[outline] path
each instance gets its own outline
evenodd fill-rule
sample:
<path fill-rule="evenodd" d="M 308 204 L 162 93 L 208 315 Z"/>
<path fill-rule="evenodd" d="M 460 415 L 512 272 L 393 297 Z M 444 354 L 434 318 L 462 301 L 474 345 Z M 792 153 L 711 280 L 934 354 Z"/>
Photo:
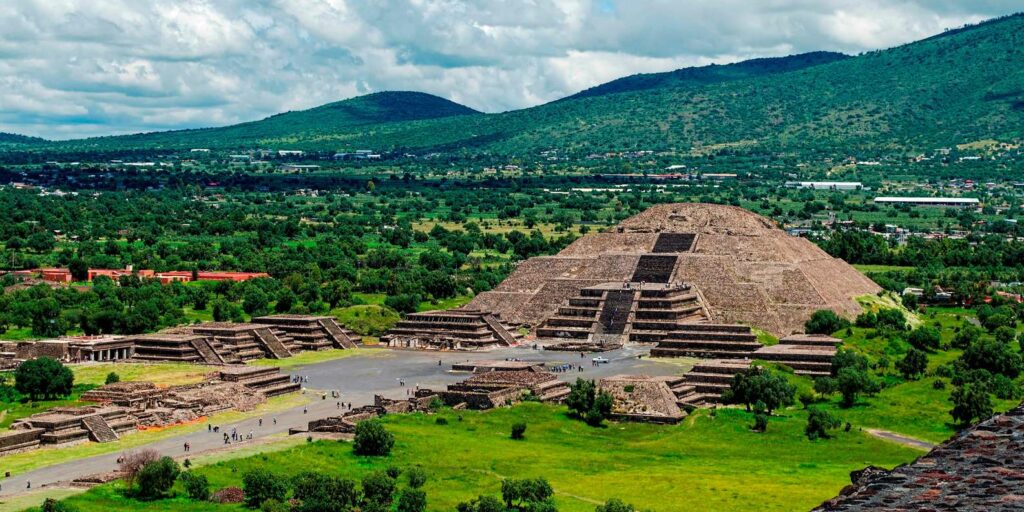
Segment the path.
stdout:
<path fill-rule="evenodd" d="M 514 358 L 525 361 L 581 364 L 585 371 L 556 374 L 564 380 L 573 381 L 578 377 L 593 379 L 624 373 L 642 373 L 653 375 L 678 374 L 677 367 L 636 357 L 647 353 L 647 349 L 630 347 L 603 354 L 611 363 L 595 367 L 590 366 L 593 355 L 589 354 L 581 358 L 579 353 L 547 352 L 524 347 L 515 347 L 482 352 L 438 352 L 382 350 L 362 355 L 318 363 L 292 369 L 287 373 L 309 377 L 307 393 L 313 393 L 316 398 L 306 407 L 301 406 L 265 415 L 261 426 L 257 417 L 221 426 L 220 434 L 203 430 L 180 435 L 132 448 L 132 450 L 153 449 L 163 454 L 178 457 L 184 455 L 183 445 L 187 441 L 191 446 L 190 455 L 196 456 L 235 447 L 243 447 L 269 436 L 286 432 L 291 428 L 305 428 L 309 420 L 338 415 L 337 400 L 320 400 L 318 390 L 341 390 L 341 401 L 353 403 L 353 407 L 372 404 L 375 394 L 402 399 L 415 386 L 437 390 L 466 378 L 467 374 L 450 372 L 451 364 L 464 361 Z M 116 470 L 120 451 L 53 465 L 3 479 L 0 496 L 10 496 L 26 492 L 29 481 L 35 490 L 44 485 L 70 481 L 79 477 Z M 222 434 L 233 429 L 245 437 L 252 430 L 255 439 L 225 446 Z M 399 379 L 403 379 L 406 386 L 400 386 Z"/>
<path fill-rule="evenodd" d="M 865 429 L 866 432 L 875 437 L 920 450 L 929 451 L 937 445 L 925 441 L 889 431 L 877 429 Z"/>

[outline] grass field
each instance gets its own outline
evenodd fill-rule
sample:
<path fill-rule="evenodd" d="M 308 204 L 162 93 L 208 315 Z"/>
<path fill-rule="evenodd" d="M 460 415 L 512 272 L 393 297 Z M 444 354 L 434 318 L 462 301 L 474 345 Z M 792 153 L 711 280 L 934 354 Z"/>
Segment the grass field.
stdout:
<path fill-rule="evenodd" d="M 331 349 L 319 351 L 303 351 L 285 359 L 258 359 L 246 363 L 253 366 L 266 366 L 277 367 L 285 370 L 322 362 L 346 358 L 356 356 L 366 356 L 370 354 L 374 354 L 379 352 L 368 349 L 357 348 L 353 349 Z"/>
<path fill-rule="evenodd" d="M 460 502 L 482 494 L 498 495 L 502 478 L 547 477 L 556 492 L 556 501 L 561 512 L 591 512 L 596 504 L 614 496 L 651 511 L 676 511 L 686 503 L 705 511 L 758 510 L 807 510 L 833 495 L 849 481 L 849 472 L 872 463 L 889 467 L 914 459 L 920 452 L 875 439 L 857 431 L 837 433 L 835 439 L 811 442 L 801 434 L 806 415 L 797 409 L 773 419 L 766 434 L 750 433 L 751 415 L 736 409 L 720 410 L 714 418 L 704 410 L 677 426 L 612 424 L 605 428 L 592 428 L 567 417 L 564 409 L 528 402 L 515 407 L 484 412 L 442 411 L 449 424 L 436 425 L 435 417 L 420 414 L 387 416 L 385 421 L 398 440 L 392 456 L 378 459 L 353 456 L 348 442 L 320 441 L 277 452 L 221 462 L 196 470 L 207 475 L 215 488 L 240 484 L 242 474 L 253 468 L 266 468 L 285 477 L 310 468 L 355 479 L 386 466 L 423 466 L 431 477 L 426 486 L 430 511 L 450 511 Z M 125 500 L 114 485 L 103 486 L 68 500 L 83 512 L 115 510 L 156 511 L 235 510 L 239 507 L 192 503 L 183 497 L 149 503 Z M 525 441 L 509 440 L 509 426 L 518 420 L 528 423 Z"/>

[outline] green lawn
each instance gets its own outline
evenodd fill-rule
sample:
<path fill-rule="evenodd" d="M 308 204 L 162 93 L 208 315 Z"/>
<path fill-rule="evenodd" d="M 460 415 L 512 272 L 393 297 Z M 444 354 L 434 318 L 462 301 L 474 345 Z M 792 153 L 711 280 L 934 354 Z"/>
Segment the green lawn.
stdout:
<path fill-rule="evenodd" d="M 482 494 L 498 495 L 502 478 L 546 477 L 554 487 L 560 512 L 591 512 L 596 504 L 614 496 L 651 511 L 673 511 L 691 507 L 707 511 L 758 510 L 806 510 L 833 496 L 849 482 L 849 472 L 871 464 L 890 467 L 913 459 L 921 453 L 856 432 L 837 432 L 835 439 L 810 442 L 801 433 L 807 417 L 802 410 L 790 410 L 771 420 L 767 434 L 750 433 L 751 415 L 736 409 L 720 410 L 715 418 L 704 410 L 677 426 L 611 424 L 605 428 L 592 428 L 566 417 L 565 409 L 527 402 L 517 407 L 481 412 L 444 410 L 440 415 L 450 420 L 448 425 L 436 425 L 434 416 L 418 414 L 387 416 L 385 421 L 398 440 L 392 455 L 381 459 L 354 457 L 348 442 L 320 441 L 277 452 L 221 462 L 196 470 L 207 475 L 215 488 L 240 484 L 242 474 L 253 468 L 266 468 L 285 477 L 307 469 L 353 478 L 390 466 L 407 467 L 421 464 L 432 478 L 425 487 L 431 511 L 450 511 L 460 502 Z M 148 503 L 124 500 L 114 483 L 68 499 L 83 512 L 115 510 L 158 511 L 235 510 L 240 507 L 191 503 L 183 497 Z M 529 424 L 524 441 L 509 440 L 510 424 L 522 420 Z"/>

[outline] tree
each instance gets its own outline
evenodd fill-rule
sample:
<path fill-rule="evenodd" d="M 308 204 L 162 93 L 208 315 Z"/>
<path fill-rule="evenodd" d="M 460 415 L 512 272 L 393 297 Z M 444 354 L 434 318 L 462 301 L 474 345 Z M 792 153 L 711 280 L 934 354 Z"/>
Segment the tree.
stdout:
<path fill-rule="evenodd" d="M 369 474 L 363 478 L 362 483 L 364 510 L 388 510 L 393 500 L 397 485 L 396 479 L 383 472 L 375 472 Z"/>
<path fill-rule="evenodd" d="M 955 335 L 952 342 L 953 346 L 960 349 L 965 349 L 980 339 L 984 332 L 982 329 L 970 323 L 965 323 Z"/>
<path fill-rule="evenodd" d="M 983 420 L 993 415 L 993 406 L 986 386 L 981 383 L 967 383 L 962 386 L 955 388 L 950 397 L 953 407 L 950 413 L 954 420 L 963 425 L 970 424 L 974 419 Z"/>
<path fill-rule="evenodd" d="M 615 498 L 607 500 L 604 505 L 599 505 L 595 508 L 595 512 L 637 512 L 633 505 L 627 504 L 620 500 Z"/>
<path fill-rule="evenodd" d="M 120 378 L 118 374 L 114 372 L 109 372 L 111 373 L 108 373 L 105 379 L 105 384 L 107 385 L 115 383 L 120 382 Z"/>
<path fill-rule="evenodd" d="M 911 348 L 907 353 L 903 359 L 896 363 L 896 367 L 904 377 L 909 380 L 915 380 L 925 373 L 927 368 L 928 360 L 925 353 L 915 348 Z"/>
<path fill-rule="evenodd" d="M 851 367 L 847 367 L 840 370 L 836 378 L 836 387 L 842 396 L 841 406 L 846 407 L 850 407 L 854 405 L 859 395 L 863 393 L 870 394 L 877 392 L 879 386 L 866 371 Z"/>
<path fill-rule="evenodd" d="M 827 411 L 817 408 L 810 408 L 807 423 L 805 427 L 805 435 L 812 441 L 821 438 L 826 439 L 830 437 L 827 431 L 837 428 L 841 425 L 841 420 Z"/>
<path fill-rule="evenodd" d="M 146 463 L 136 477 L 138 488 L 138 496 L 144 499 L 155 499 L 161 497 L 171 490 L 180 472 L 180 467 L 174 459 L 164 456 L 155 461 Z"/>
<path fill-rule="evenodd" d="M 30 399 L 35 400 L 40 398 L 49 399 L 60 396 L 67 396 L 72 392 L 74 376 L 71 370 L 58 361 L 49 357 L 41 357 L 25 361 L 15 370 L 15 389 L 20 393 L 28 395 Z"/>
<path fill-rule="evenodd" d="M 1014 328 L 1007 326 L 1001 326 L 996 328 L 994 332 L 994 336 L 997 341 L 1008 344 L 1013 342 L 1016 336 L 1016 332 Z"/>
<path fill-rule="evenodd" d="M 1014 379 L 1020 374 L 1022 366 L 1022 360 L 1020 355 L 1012 350 L 1010 345 L 989 339 L 982 339 L 967 348 L 962 355 L 960 359 L 967 368 L 974 369 L 983 369 L 995 374 L 1001 374 Z"/>
<path fill-rule="evenodd" d="M 89 268 L 85 261 L 77 257 L 68 262 L 68 269 L 74 281 L 86 281 L 88 278 L 88 272 Z"/>
<path fill-rule="evenodd" d="M 805 324 L 805 331 L 809 334 L 831 334 L 849 326 L 849 322 L 841 317 L 831 310 L 818 310 L 813 313 L 811 317 Z"/>
<path fill-rule="evenodd" d="M 189 498 L 196 501 L 207 501 L 211 495 L 208 481 L 206 476 L 188 471 L 180 473 L 179 477 Z"/>
<path fill-rule="evenodd" d="M 592 426 L 598 426 L 610 415 L 614 400 L 610 394 L 604 391 L 598 391 L 594 382 L 578 378 L 576 382 L 570 386 L 570 393 L 567 397 L 566 403 L 571 413 L 575 416 L 582 419 Z"/>
<path fill-rule="evenodd" d="M 521 422 L 517 422 L 512 425 L 511 430 L 511 438 L 517 440 L 521 440 L 525 438 L 525 432 L 527 428 L 526 423 Z"/>
<path fill-rule="evenodd" d="M 901 310 L 893 308 L 881 308 L 876 315 L 876 326 L 880 329 L 890 329 L 900 331 L 905 330 L 907 325 L 905 315 Z"/>
<path fill-rule="evenodd" d="M 49 297 L 34 301 L 29 306 L 29 314 L 31 322 L 31 331 L 33 335 L 50 338 L 63 335 L 67 328 L 66 322 L 61 315 L 61 306 L 53 297 Z"/>
<path fill-rule="evenodd" d="M 763 406 L 761 410 L 770 415 L 777 408 L 792 405 L 795 397 L 796 389 L 784 376 L 774 373 L 765 368 L 756 366 L 734 376 L 731 382 L 728 392 L 723 395 L 723 400 L 727 403 L 744 404 L 748 412 L 758 402 Z"/>
<path fill-rule="evenodd" d="M 919 350 L 934 350 L 938 349 L 941 341 L 941 337 L 939 331 L 933 327 L 923 326 L 912 331 L 907 340 L 910 345 Z"/>
<path fill-rule="evenodd" d="M 427 507 L 426 493 L 419 489 L 404 489 L 399 495 L 397 502 L 397 512 L 424 512 Z"/>
<path fill-rule="evenodd" d="M 507 508 L 515 510 L 533 511 L 548 510 L 554 511 L 552 500 L 553 490 L 548 482 L 543 477 L 534 479 L 507 479 L 502 481 L 501 490 L 502 498 Z"/>
<path fill-rule="evenodd" d="M 283 502 L 288 490 L 283 480 L 269 471 L 264 469 L 254 469 L 243 474 L 242 480 L 246 506 L 250 508 L 255 508 L 260 506 L 264 502 L 271 499 L 275 499 Z"/>
<path fill-rule="evenodd" d="M 148 449 L 136 452 L 128 452 L 122 456 L 119 466 L 125 486 L 129 489 L 133 488 L 137 477 L 139 473 L 146 464 L 157 460 L 161 457 L 156 450 Z"/>
<path fill-rule="evenodd" d="M 831 371 L 831 376 L 836 377 L 841 369 L 849 367 L 864 371 L 868 370 L 870 365 L 867 358 L 848 349 L 840 348 L 833 357 Z"/>
<path fill-rule="evenodd" d="M 377 420 L 368 420 L 357 423 L 355 431 L 355 436 L 353 446 L 353 450 L 356 455 L 377 456 L 384 456 L 389 455 L 395 441 L 393 434 L 387 431 L 383 425 Z"/>
<path fill-rule="evenodd" d="M 305 471 L 292 478 L 293 497 L 301 502 L 300 506 L 296 507 L 295 512 L 316 512 L 335 511 L 342 512 L 355 509 L 359 503 L 359 494 L 355 483 L 351 480 L 333 477 L 312 471 Z"/>
<path fill-rule="evenodd" d="M 507 512 L 507 510 L 502 502 L 497 498 L 490 496 L 481 496 L 468 502 L 459 503 L 456 507 L 457 512 Z"/>
<path fill-rule="evenodd" d="M 427 474 L 421 467 L 411 467 L 406 472 L 409 486 L 416 489 L 421 488 L 426 482 L 428 478 Z"/>

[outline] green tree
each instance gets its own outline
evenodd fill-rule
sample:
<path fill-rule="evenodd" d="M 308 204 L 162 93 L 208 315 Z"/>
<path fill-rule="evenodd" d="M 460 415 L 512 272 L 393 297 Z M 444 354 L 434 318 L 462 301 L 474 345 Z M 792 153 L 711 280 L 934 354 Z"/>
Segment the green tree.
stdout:
<path fill-rule="evenodd" d="M 294 512 L 346 512 L 354 509 L 358 506 L 360 497 L 354 481 L 335 477 L 312 471 L 305 471 L 292 478 L 293 497 L 301 502 Z"/>
<path fill-rule="evenodd" d="M 986 386 L 980 383 L 967 383 L 954 389 L 950 397 L 953 407 L 950 413 L 954 420 L 963 425 L 969 424 L 975 420 L 985 420 L 993 414 L 993 406 Z"/>
<path fill-rule="evenodd" d="M 805 435 L 812 441 L 821 438 L 826 439 L 830 437 L 827 431 L 838 428 L 841 424 L 841 420 L 827 411 L 817 408 L 809 408 L 807 423 L 805 427 Z"/>
<path fill-rule="evenodd" d="M 105 384 L 107 385 L 115 383 L 120 382 L 120 378 L 118 374 L 114 372 L 109 372 L 111 373 L 108 373 L 105 379 Z"/>
<path fill-rule="evenodd" d="M 384 472 L 374 472 L 365 476 L 362 481 L 362 486 L 364 510 L 388 510 L 394 498 L 395 491 L 397 490 L 397 480 Z"/>
<path fill-rule="evenodd" d="M 272 499 L 280 501 L 284 501 L 288 489 L 283 479 L 264 469 L 253 469 L 243 474 L 242 479 L 242 485 L 245 498 L 245 504 L 250 508 L 256 508 L 266 501 Z"/>
<path fill-rule="evenodd" d="M 427 500 L 426 493 L 419 489 L 404 489 L 399 495 L 397 502 L 397 512 L 424 512 L 427 508 Z"/>
<path fill-rule="evenodd" d="M 819 310 L 814 312 L 809 320 L 805 324 L 805 331 L 809 334 L 831 334 L 849 326 L 849 322 L 841 317 L 831 310 Z"/>
<path fill-rule="evenodd" d="M 867 371 L 851 367 L 847 367 L 840 370 L 836 378 L 836 387 L 842 396 L 841 406 L 846 407 L 850 407 L 854 405 L 859 395 L 864 394 L 872 394 L 878 391 L 879 386 L 870 375 Z"/>
<path fill-rule="evenodd" d="M 395 442 L 393 434 L 387 431 L 383 425 L 378 420 L 367 420 L 359 422 L 356 426 L 353 446 L 353 450 L 356 455 L 375 456 L 384 456 L 389 455 Z"/>
<path fill-rule="evenodd" d="M 553 490 L 544 477 L 535 479 L 506 479 L 502 481 L 501 490 L 502 497 L 507 509 L 525 511 L 555 511 L 552 500 Z"/>
<path fill-rule="evenodd" d="M 428 478 L 426 471 L 417 466 L 409 468 L 406 472 L 409 486 L 416 489 L 421 488 L 426 482 Z"/>
<path fill-rule="evenodd" d="M 782 375 L 774 373 L 763 367 L 756 366 L 734 376 L 731 382 L 728 392 L 723 395 L 723 400 L 727 403 L 744 404 L 748 412 L 757 402 L 762 404 L 762 410 L 770 415 L 777 408 L 792 405 L 795 398 L 796 388 Z"/>
<path fill-rule="evenodd" d="M 904 377 L 909 380 L 915 380 L 924 374 L 927 368 L 928 360 L 926 354 L 922 351 L 915 348 L 911 348 L 904 357 L 903 359 L 896 363 L 896 367 Z"/>
<path fill-rule="evenodd" d="M 633 506 L 615 498 L 607 500 L 603 505 L 599 505 L 595 508 L 595 512 L 636 512 L 636 510 Z"/>
<path fill-rule="evenodd" d="M 457 512 L 507 512 L 506 508 L 500 500 L 491 496 L 481 496 L 468 502 L 459 503 L 456 507 Z"/>
<path fill-rule="evenodd" d="M 71 260 L 68 264 L 68 269 L 74 281 L 86 281 L 88 277 L 88 272 L 89 268 L 85 261 L 76 257 Z"/>
<path fill-rule="evenodd" d="M 66 396 L 70 394 L 73 388 L 74 376 L 71 370 L 58 361 L 49 357 L 40 357 L 40 358 L 28 360 L 19 365 L 15 372 L 15 389 L 20 393 L 27 395 L 34 401 L 40 398 L 49 399 L 60 396 Z"/>
<path fill-rule="evenodd" d="M 179 474 L 179 479 L 182 483 L 189 498 L 196 501 L 207 501 L 210 497 L 210 489 L 208 481 L 205 475 L 198 474 L 191 471 L 186 471 Z"/>
<path fill-rule="evenodd" d="M 155 499 L 163 496 L 170 491 L 178 477 L 180 470 L 179 464 L 170 457 L 164 456 L 155 461 L 145 464 L 139 472 L 136 479 L 138 489 L 136 494 L 143 499 Z"/>
<path fill-rule="evenodd" d="M 1022 366 L 1022 359 L 1020 354 L 1012 350 L 1010 345 L 990 339 L 981 339 L 967 348 L 961 356 L 960 361 L 969 369 L 982 369 L 995 374 L 1001 374 L 1014 379 L 1020 374 Z"/>
<path fill-rule="evenodd" d="M 940 332 L 935 328 L 926 326 L 922 326 L 912 331 L 909 335 L 907 340 L 910 345 L 917 349 L 930 351 L 938 349 L 941 341 Z"/>

